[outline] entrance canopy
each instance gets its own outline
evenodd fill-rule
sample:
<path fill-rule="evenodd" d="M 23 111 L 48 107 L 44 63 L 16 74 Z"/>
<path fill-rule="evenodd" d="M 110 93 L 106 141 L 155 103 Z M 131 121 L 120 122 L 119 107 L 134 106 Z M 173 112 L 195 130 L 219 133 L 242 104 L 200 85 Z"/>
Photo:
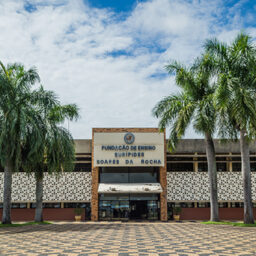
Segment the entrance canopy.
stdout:
<path fill-rule="evenodd" d="M 159 193 L 163 192 L 162 188 L 160 184 L 161 183 L 118 183 L 112 184 L 100 183 L 98 189 L 98 193 L 102 193 L 100 194 L 107 193 Z"/>

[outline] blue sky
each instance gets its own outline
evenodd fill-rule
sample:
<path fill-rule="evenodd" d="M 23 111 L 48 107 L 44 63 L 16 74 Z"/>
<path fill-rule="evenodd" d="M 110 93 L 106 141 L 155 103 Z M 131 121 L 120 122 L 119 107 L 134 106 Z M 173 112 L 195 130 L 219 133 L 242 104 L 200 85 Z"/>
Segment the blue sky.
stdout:
<path fill-rule="evenodd" d="M 130 0 L 92 0 L 88 0 L 90 1 L 85 1 L 85 3 L 89 3 L 92 6 L 98 8 L 109 8 L 116 12 L 131 12 L 136 6 L 139 2 L 144 2 L 146 1 L 136 0 L 138 1 Z"/>
<path fill-rule="evenodd" d="M 255 40 L 256 36 L 256 2 L 247 0 L 236 1 L 232 0 L 222 1 L 194 0 L 50 0 L 9 0 L 0 2 L 0 58 L 4 63 L 13 62 L 23 62 L 27 67 L 34 66 L 38 68 L 43 85 L 48 89 L 56 91 L 63 103 L 77 103 L 80 108 L 80 120 L 69 125 L 74 138 L 91 138 L 91 127 L 154 127 L 158 126 L 158 120 L 152 117 L 151 111 L 155 104 L 165 96 L 178 91 L 173 78 L 166 74 L 164 67 L 169 61 L 174 59 L 189 65 L 202 51 L 202 45 L 207 38 L 216 37 L 222 41 L 230 42 L 240 30 L 246 30 Z M 191 127 L 186 134 L 187 138 L 199 137 Z"/>

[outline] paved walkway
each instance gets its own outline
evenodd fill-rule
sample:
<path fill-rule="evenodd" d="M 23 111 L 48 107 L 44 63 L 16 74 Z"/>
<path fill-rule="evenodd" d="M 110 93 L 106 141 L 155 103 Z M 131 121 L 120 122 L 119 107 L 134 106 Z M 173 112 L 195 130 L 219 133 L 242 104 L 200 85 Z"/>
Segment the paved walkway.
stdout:
<path fill-rule="evenodd" d="M 113 256 L 118 255 L 122 256 L 139 255 L 235 255 L 256 255 L 256 229 L 218 225 L 205 225 L 198 223 L 191 223 L 186 223 L 78 223 L 55 223 L 51 225 L 14 227 L 8 228 L 0 228 L 0 255 L 58 255 L 109 255 Z"/>

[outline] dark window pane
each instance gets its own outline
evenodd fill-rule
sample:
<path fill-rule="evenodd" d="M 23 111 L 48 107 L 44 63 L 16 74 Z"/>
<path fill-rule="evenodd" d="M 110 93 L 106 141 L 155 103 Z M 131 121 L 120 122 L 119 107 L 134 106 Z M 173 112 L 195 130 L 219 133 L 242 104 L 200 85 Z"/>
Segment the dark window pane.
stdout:
<path fill-rule="evenodd" d="M 146 167 L 148 168 L 130 168 L 129 171 L 129 183 L 146 183 L 146 182 L 150 183 L 154 183 L 158 182 L 158 168 L 150 167 Z"/>
<path fill-rule="evenodd" d="M 200 202 L 198 203 L 197 204 L 198 208 L 210 208 L 210 202 Z"/>
<path fill-rule="evenodd" d="M 76 157 L 76 161 L 91 161 L 91 157 Z"/>
<path fill-rule="evenodd" d="M 104 168 L 100 168 L 100 182 L 103 183 L 153 183 L 158 182 L 158 172 L 159 168 L 151 167 L 102 167 Z"/>
<path fill-rule="evenodd" d="M 231 208 L 243 208 L 244 207 L 244 203 L 242 202 L 231 202 Z"/>
<path fill-rule="evenodd" d="M 129 194 L 100 194 L 100 200 L 129 200 Z"/>
<path fill-rule="evenodd" d="M 192 202 L 181 202 L 180 205 L 181 208 L 194 208 L 194 203 Z"/>
<path fill-rule="evenodd" d="M 240 172 L 241 170 L 241 163 L 232 163 L 232 171 L 235 172 Z"/>
<path fill-rule="evenodd" d="M 222 202 L 218 203 L 219 208 L 228 208 L 228 203 L 226 202 Z"/>
<path fill-rule="evenodd" d="M 198 171 L 201 172 L 207 172 L 208 171 L 208 167 L 207 162 L 202 162 L 204 163 L 198 163 Z"/>
<path fill-rule="evenodd" d="M 136 200 L 134 201 L 139 200 L 158 200 L 158 194 L 130 194 L 130 200 Z"/>
<path fill-rule="evenodd" d="M 91 172 L 91 163 L 76 163 L 75 165 L 74 172 Z"/>
<path fill-rule="evenodd" d="M 250 163 L 251 170 L 252 172 L 256 172 L 256 163 Z"/>
<path fill-rule="evenodd" d="M 179 157 L 171 156 L 167 156 L 167 161 L 181 161 L 179 162 L 189 161 L 193 162 L 193 157 Z"/>
<path fill-rule="evenodd" d="M 27 204 L 25 203 L 12 203 L 11 206 L 11 208 L 16 209 L 22 209 L 27 208 Z"/>
<path fill-rule="evenodd" d="M 200 161 L 207 162 L 207 158 L 205 157 L 197 157 L 197 161 Z"/>
<path fill-rule="evenodd" d="M 16 208 L 20 208 L 20 204 L 18 203 L 12 203 L 11 206 L 11 208 L 16 209 Z"/>
<path fill-rule="evenodd" d="M 61 204 L 59 203 L 43 203 L 43 208 L 61 208 Z"/>
<path fill-rule="evenodd" d="M 31 203 L 30 206 L 31 210 L 32 209 L 36 208 L 36 203 Z"/>
<path fill-rule="evenodd" d="M 227 161 L 227 157 L 229 156 L 225 157 L 220 157 L 216 156 L 216 161 L 219 162 L 217 161 L 223 162 Z"/>
<path fill-rule="evenodd" d="M 192 161 L 191 163 L 184 163 L 180 162 L 182 163 L 167 163 L 167 171 L 170 172 L 193 172 L 193 165 Z"/>
<path fill-rule="evenodd" d="M 21 203 L 20 206 L 20 208 L 25 209 L 23 208 L 27 208 L 27 204 L 25 203 Z"/>
<path fill-rule="evenodd" d="M 227 170 L 227 166 L 226 162 L 222 163 L 217 163 L 217 171 L 222 172 L 226 172 Z"/>
<path fill-rule="evenodd" d="M 100 182 L 103 183 L 129 183 L 128 174 L 128 168 L 110 167 L 104 167 L 100 168 Z"/>
<path fill-rule="evenodd" d="M 86 208 L 86 203 L 64 203 L 64 208 Z"/>

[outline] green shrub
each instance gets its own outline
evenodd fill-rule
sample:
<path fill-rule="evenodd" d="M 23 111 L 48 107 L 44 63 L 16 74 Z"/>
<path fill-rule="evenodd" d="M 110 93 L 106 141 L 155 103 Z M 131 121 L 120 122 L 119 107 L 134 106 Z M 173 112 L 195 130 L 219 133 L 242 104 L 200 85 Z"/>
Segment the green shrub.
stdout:
<path fill-rule="evenodd" d="M 74 212 L 76 216 L 82 215 L 83 211 L 83 208 L 76 208 L 75 207 Z"/>
<path fill-rule="evenodd" d="M 176 215 L 180 215 L 181 211 L 181 207 L 174 207 L 173 210 L 173 214 Z"/>

